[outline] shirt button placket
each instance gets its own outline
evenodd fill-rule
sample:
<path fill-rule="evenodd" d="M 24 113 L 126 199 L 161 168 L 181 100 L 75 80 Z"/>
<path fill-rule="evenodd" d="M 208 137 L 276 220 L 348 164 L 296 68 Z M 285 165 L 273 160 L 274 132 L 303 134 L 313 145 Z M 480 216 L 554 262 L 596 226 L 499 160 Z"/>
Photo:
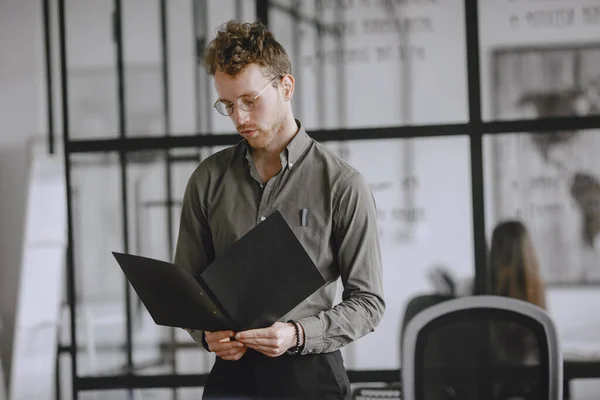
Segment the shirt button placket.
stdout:
<path fill-rule="evenodd" d="M 273 179 L 272 179 L 264 185 L 262 183 L 261 186 L 263 191 L 259 207 L 257 219 L 257 224 L 265 220 L 266 219 L 265 212 L 268 208 L 267 206 L 270 194 L 272 187 Z"/>

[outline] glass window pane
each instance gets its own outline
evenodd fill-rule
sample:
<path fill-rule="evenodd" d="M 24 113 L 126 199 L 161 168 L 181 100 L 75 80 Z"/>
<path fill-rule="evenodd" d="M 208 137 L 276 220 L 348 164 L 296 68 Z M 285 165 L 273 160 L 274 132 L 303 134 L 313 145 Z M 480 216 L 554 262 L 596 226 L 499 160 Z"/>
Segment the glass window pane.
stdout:
<path fill-rule="evenodd" d="M 117 82 L 115 73 L 116 57 L 112 27 L 113 13 L 113 0 L 100 0 L 88 4 L 74 0 L 65 1 L 68 79 L 69 93 L 69 110 L 70 133 L 72 138 L 83 138 L 116 137 L 118 129 L 117 104 Z"/>
<path fill-rule="evenodd" d="M 482 114 L 485 120 L 528 118 L 568 115 L 587 115 L 599 112 L 600 72 L 600 16 L 600 7 L 585 0 L 573 0 L 565 3 L 500 0 L 482 0 L 479 7 L 481 88 L 482 92 Z"/>
<path fill-rule="evenodd" d="M 180 374 L 208 374 L 212 368 L 216 358 L 215 353 L 209 353 L 200 347 L 200 345 L 193 341 L 190 337 L 188 333 L 182 330 L 177 330 L 177 349 L 175 355 L 176 359 L 177 373 Z"/>
<path fill-rule="evenodd" d="M 152 388 L 154 389 L 138 389 L 128 390 L 120 389 L 89 391 L 80 392 L 78 397 L 82 400 L 93 400 L 104 399 L 119 400 L 140 399 L 169 400 L 174 400 L 174 390 L 172 389 Z M 177 399 L 181 400 L 181 398 Z"/>
<path fill-rule="evenodd" d="M 70 132 L 71 139 L 102 139 L 119 137 L 120 121 L 117 91 L 117 76 L 116 69 L 111 66 L 94 66 L 92 67 L 73 68 L 69 75 L 71 97 L 69 101 L 71 105 L 69 111 L 71 125 Z M 141 63 L 128 65 L 124 68 L 125 106 L 125 134 L 131 137 L 138 136 L 164 136 L 165 128 L 164 124 L 162 74 L 159 65 Z"/>
<path fill-rule="evenodd" d="M 194 400 L 201 399 L 203 391 L 201 387 L 189 387 L 191 388 L 164 389 L 160 388 L 144 389 L 132 389 L 133 397 L 130 396 L 130 390 L 117 389 L 111 390 L 103 390 L 79 392 L 79 398 L 82 400 L 94 400 L 105 399 L 118 400 L 141 399 L 164 400 Z"/>
<path fill-rule="evenodd" d="M 166 2 L 167 12 L 167 30 L 168 50 L 167 55 L 169 63 L 168 67 L 169 77 L 170 132 L 174 135 L 194 134 L 200 131 L 196 126 L 199 111 L 197 101 L 196 85 L 195 85 L 197 69 L 197 58 L 196 37 L 194 31 L 194 14 L 193 1 L 178 1 L 174 2 Z"/>
<path fill-rule="evenodd" d="M 120 168 L 117 155 L 113 153 L 107 154 L 80 154 L 72 156 L 72 204 L 74 239 L 74 262 L 76 274 L 77 314 L 77 334 L 78 344 L 82 350 L 78 352 L 78 369 L 79 375 L 111 374 L 124 365 L 126 359 L 121 347 L 125 342 L 124 278 L 110 251 L 123 251 L 123 212 L 121 200 L 121 181 Z"/>
<path fill-rule="evenodd" d="M 596 338 L 589 334 L 596 322 L 590 319 L 590 305 L 600 302 L 597 286 L 600 282 L 600 163 L 597 156 L 600 152 L 600 131 L 596 130 L 572 130 L 558 140 L 559 132 L 487 135 L 484 140 L 486 227 L 490 244 L 493 231 L 500 224 L 509 220 L 515 220 L 523 223 L 529 235 L 535 257 L 533 263 L 530 255 L 523 263 L 532 274 L 535 283 L 527 286 L 536 289 L 535 259 L 538 263 L 541 277 L 541 294 L 561 336 L 561 345 L 565 359 L 579 359 L 588 357 L 598 348 Z M 536 300 L 537 296 L 527 295 L 528 299 Z"/>
<path fill-rule="evenodd" d="M 123 44 L 124 62 L 127 64 L 149 64 L 159 67 L 161 62 L 160 13 L 158 0 L 121 0 L 121 6 L 122 12 Z"/>
<path fill-rule="evenodd" d="M 113 23 L 113 2 L 101 0 L 83 8 L 75 2 L 67 8 L 68 24 L 68 40 L 71 138 L 105 138 L 118 136 L 119 126 L 116 45 L 111 28 Z M 159 1 L 126 0 L 122 2 L 123 47 L 126 136 L 162 136 L 165 131 L 163 72 Z M 191 2 L 168 2 L 167 7 L 167 49 L 171 122 L 170 131 L 174 133 L 195 133 L 195 95 L 194 90 L 196 49 L 194 45 L 193 24 Z"/>
<path fill-rule="evenodd" d="M 77 275 L 78 311 L 79 375 L 118 375 L 126 372 L 126 349 L 125 278 L 110 251 L 123 251 L 123 213 L 121 193 L 121 170 L 118 154 L 106 154 L 85 154 L 73 156 L 73 186 L 74 244 Z M 127 154 L 126 174 L 127 184 L 127 223 L 129 243 L 128 252 L 165 261 L 171 261 L 178 233 L 181 202 L 187 181 L 201 158 L 197 149 L 178 149 L 170 152 L 167 159 L 167 151 L 141 151 Z M 156 325 L 133 289 L 130 290 L 133 333 L 133 366 L 136 374 L 205 373 L 209 371 L 215 357 L 202 350 L 185 331 Z M 171 198 L 167 198 L 167 172 L 170 172 Z M 62 339 L 69 341 L 66 328 Z M 172 237 L 168 236 L 171 223 Z M 217 146 L 213 151 L 222 150 Z M 173 244 L 169 248 L 169 238 Z"/>
<path fill-rule="evenodd" d="M 194 400 L 201 399 L 202 394 L 203 392 L 203 388 L 178 388 L 177 391 L 177 400 Z"/>
<path fill-rule="evenodd" d="M 299 2 L 275 1 L 270 8 L 270 24 L 277 38 L 285 47 L 293 61 L 293 74 L 296 78 L 295 107 L 298 118 L 302 119 L 308 129 L 322 129 L 387 126 L 465 121 L 467 117 L 465 33 L 463 0 L 440 2 L 401 2 L 367 1 L 337 2 L 333 1 Z M 294 10 L 300 15 L 298 19 L 294 18 Z"/>
<path fill-rule="evenodd" d="M 128 182 L 129 217 L 130 253 L 165 261 L 171 261 L 173 248 L 169 248 L 168 228 L 169 224 L 169 203 L 166 195 L 167 179 L 167 164 L 166 151 L 153 151 L 151 152 L 138 152 L 128 154 L 127 175 Z M 133 291 L 132 298 L 133 315 L 135 319 L 133 323 L 133 340 L 134 344 L 133 355 L 135 372 L 139 374 L 164 374 L 173 373 L 171 337 L 174 333 L 174 329 L 156 325 L 142 303 L 138 296 Z"/>
<path fill-rule="evenodd" d="M 125 102 L 124 107 L 126 126 L 125 135 L 130 137 L 141 136 L 164 136 L 166 129 L 165 124 L 162 52 L 159 1 L 155 0 L 148 1 L 140 0 L 123 0 L 122 5 L 123 53 Z M 118 72 L 115 67 L 114 74 Z"/>
<path fill-rule="evenodd" d="M 120 127 L 116 37 L 113 31 L 113 2 L 104 0 L 83 6 L 77 2 L 71 2 L 67 8 L 68 25 L 69 87 L 69 111 L 71 138 L 108 138 L 118 136 Z M 165 130 L 164 123 L 163 92 L 158 1 L 147 2 L 136 0 L 127 0 L 122 2 L 122 14 L 121 18 L 123 46 L 123 70 L 125 134 L 129 136 L 145 136 L 162 135 Z"/>
<path fill-rule="evenodd" d="M 166 261 L 172 261 L 177 238 L 182 199 L 186 184 L 193 170 L 198 166 L 200 157 L 197 149 L 176 149 L 167 156 L 165 151 L 133 153 L 128 157 L 128 186 L 130 190 L 130 233 L 131 251 L 135 254 Z M 157 326 L 135 293 L 132 295 L 134 311 L 134 366 L 137 374 L 208 373 L 215 356 L 204 351 L 191 338 L 188 333 L 181 329 Z M 170 175 L 171 199 L 167 198 L 167 171 Z M 169 217 L 171 221 L 172 236 L 169 238 Z M 169 249 L 169 239 L 173 240 Z"/>
<path fill-rule="evenodd" d="M 424 293 L 433 294 L 444 292 L 443 286 L 438 285 L 435 271 L 444 271 L 458 283 L 466 282 L 469 287 L 474 273 L 473 252 L 471 182 L 469 143 L 468 137 L 449 137 L 443 138 L 399 139 L 327 143 L 330 149 L 340 155 L 361 172 L 369 183 L 375 198 L 378 211 L 384 276 L 384 293 L 387 306 L 383 320 L 376 330 L 343 349 L 348 369 L 388 369 L 399 368 L 400 340 L 399 335 L 407 304 L 413 297 Z"/>

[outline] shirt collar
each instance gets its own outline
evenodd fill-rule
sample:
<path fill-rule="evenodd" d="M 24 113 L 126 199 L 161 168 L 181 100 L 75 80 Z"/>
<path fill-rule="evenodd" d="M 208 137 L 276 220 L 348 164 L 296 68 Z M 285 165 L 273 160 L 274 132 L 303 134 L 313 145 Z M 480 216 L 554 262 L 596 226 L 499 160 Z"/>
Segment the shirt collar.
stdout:
<path fill-rule="evenodd" d="M 294 163 L 296 163 L 308 145 L 310 139 L 301 122 L 297 119 L 294 119 L 299 129 L 292 139 L 280 155 L 283 165 L 287 164 L 288 168 L 292 168 Z M 244 140 L 246 158 L 250 164 L 251 162 L 251 146 Z"/>
<path fill-rule="evenodd" d="M 309 138 L 301 122 L 296 118 L 296 123 L 298 126 L 298 131 L 287 146 L 286 148 L 288 161 L 288 166 L 289 166 L 297 161 L 303 153 L 307 146 L 309 141 Z"/>

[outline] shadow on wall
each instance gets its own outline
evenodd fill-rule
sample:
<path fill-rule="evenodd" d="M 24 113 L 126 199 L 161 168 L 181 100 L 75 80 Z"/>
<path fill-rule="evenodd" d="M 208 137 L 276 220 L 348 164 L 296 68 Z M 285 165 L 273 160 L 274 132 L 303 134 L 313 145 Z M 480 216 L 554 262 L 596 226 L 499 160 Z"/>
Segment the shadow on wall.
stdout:
<path fill-rule="evenodd" d="M 3 328 L 0 334 L 0 357 L 5 378 L 10 376 L 10 362 L 11 358 L 13 333 L 19 276 L 22 255 L 25 215 L 26 199 L 29 171 L 29 154 L 26 143 L 0 148 L 0 302 L 0 317 L 3 323 Z"/>

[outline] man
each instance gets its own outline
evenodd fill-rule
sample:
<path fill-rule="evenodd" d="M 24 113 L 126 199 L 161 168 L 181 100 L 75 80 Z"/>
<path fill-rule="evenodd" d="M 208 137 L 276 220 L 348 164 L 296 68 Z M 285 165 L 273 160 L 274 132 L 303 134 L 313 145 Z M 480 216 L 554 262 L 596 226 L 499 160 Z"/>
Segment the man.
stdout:
<path fill-rule="evenodd" d="M 231 21 L 223 25 L 204 53 L 204 62 L 208 73 L 214 76 L 214 84 L 219 97 L 214 106 L 219 113 L 229 117 L 244 140 L 205 159 L 191 175 L 184 196 L 175 262 L 197 275 L 217 257 L 226 252 L 234 242 L 276 210 L 280 210 L 327 281 L 325 285 L 272 326 L 243 332 L 209 332 L 189 331 L 194 339 L 218 356 L 204 387 L 204 398 L 342 399 L 350 397 L 350 386 L 339 348 L 373 331 L 381 320 L 385 307 L 383 298 L 381 264 L 374 199 L 366 182 L 356 170 L 309 137 L 299 121 L 294 118 L 291 105 L 295 82 L 291 72 L 291 63 L 284 49 L 260 22 L 250 24 Z M 335 306 L 336 282 L 340 276 L 344 286 L 343 301 Z M 305 221 L 299 221 L 299 212 L 306 208 Z"/>

